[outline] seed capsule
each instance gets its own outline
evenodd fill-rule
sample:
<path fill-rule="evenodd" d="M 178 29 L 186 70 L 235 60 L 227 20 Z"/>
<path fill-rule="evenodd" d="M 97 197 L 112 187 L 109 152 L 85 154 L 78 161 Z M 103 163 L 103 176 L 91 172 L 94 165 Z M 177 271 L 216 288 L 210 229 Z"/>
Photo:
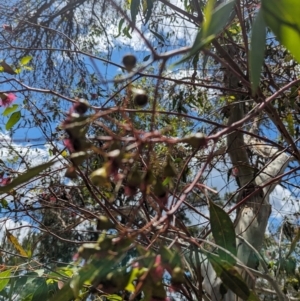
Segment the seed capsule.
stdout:
<path fill-rule="evenodd" d="M 143 106 L 147 105 L 148 101 L 148 97 L 145 91 L 146 90 L 140 89 L 133 89 L 133 96 L 134 104 L 137 106 L 143 107 Z"/>
<path fill-rule="evenodd" d="M 135 56 L 133 55 L 125 55 L 123 58 L 123 64 L 128 72 L 131 72 L 134 67 L 135 67 L 137 60 Z"/>

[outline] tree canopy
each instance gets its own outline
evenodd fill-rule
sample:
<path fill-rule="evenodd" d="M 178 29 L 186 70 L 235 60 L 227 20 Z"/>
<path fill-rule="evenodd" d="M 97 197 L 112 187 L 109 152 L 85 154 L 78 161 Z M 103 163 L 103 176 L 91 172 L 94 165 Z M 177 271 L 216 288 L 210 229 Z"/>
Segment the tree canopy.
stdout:
<path fill-rule="evenodd" d="M 2 27 L 0 33 L 0 114 L 1 136 L 0 181 L 1 247 L 0 300 L 38 301 L 107 300 L 213 300 L 298 300 L 300 283 L 299 262 L 299 172 L 300 54 L 300 6 L 296 0 L 186 0 L 182 1 L 150 0 L 134 0 L 14 1 L 5 1 L 0 6 Z"/>

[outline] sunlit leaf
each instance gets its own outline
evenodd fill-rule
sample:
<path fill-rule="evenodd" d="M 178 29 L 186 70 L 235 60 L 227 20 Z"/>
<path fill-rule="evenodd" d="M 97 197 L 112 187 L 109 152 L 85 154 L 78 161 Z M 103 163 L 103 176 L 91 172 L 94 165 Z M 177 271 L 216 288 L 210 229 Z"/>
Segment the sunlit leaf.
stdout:
<path fill-rule="evenodd" d="M 32 56 L 27 56 L 23 57 L 20 61 L 20 64 L 24 66 L 25 65 L 26 65 L 32 60 Z"/>
<path fill-rule="evenodd" d="M 130 276 L 128 282 L 125 288 L 125 290 L 129 291 L 130 292 L 134 292 L 135 290 L 135 285 L 134 287 L 133 282 L 137 277 L 139 273 L 139 268 L 135 268 L 131 270 Z"/>
<path fill-rule="evenodd" d="M 7 270 L 0 273 L 0 291 L 1 291 L 6 287 L 9 282 L 10 279 L 9 278 L 11 274 L 11 270 Z"/>
<path fill-rule="evenodd" d="M 209 212 L 210 210 L 210 220 L 212 233 L 216 243 L 218 245 L 229 251 L 229 252 L 235 256 L 237 255 L 236 240 L 234 226 L 228 214 L 221 208 L 215 204 L 210 200 Z M 218 251 L 220 258 L 224 260 L 233 265 L 235 264 L 235 259 L 224 251 L 220 249 Z"/>
<path fill-rule="evenodd" d="M 251 47 L 249 55 L 249 62 L 250 76 L 251 82 L 252 94 L 256 94 L 255 93 L 259 84 L 261 71 L 264 60 L 265 47 L 266 33 L 266 25 L 264 20 L 262 11 L 260 10 L 257 15 L 252 28 L 251 43 Z"/>
<path fill-rule="evenodd" d="M 26 252 L 23 248 L 18 241 L 16 237 L 7 230 L 6 231 L 6 235 L 7 239 L 11 242 L 16 250 L 21 256 L 28 257 L 27 253 Z"/>
<path fill-rule="evenodd" d="M 110 301 L 121 301 L 124 299 L 120 296 L 115 294 L 110 295 L 106 296 L 106 299 Z"/>
<path fill-rule="evenodd" d="M 64 158 L 68 156 L 68 152 L 65 150 L 64 151 L 63 150 L 61 154 Z"/>
<path fill-rule="evenodd" d="M 30 180 L 41 172 L 49 167 L 55 163 L 57 161 L 52 161 L 37 166 L 29 169 L 24 173 L 16 178 L 9 184 L 0 188 L 0 193 L 3 193 L 11 191 L 12 189 L 21 184 L 25 183 Z"/>
<path fill-rule="evenodd" d="M 13 104 L 12 106 L 6 108 L 2 114 L 4 116 L 6 116 L 12 113 L 17 110 L 19 106 L 17 104 Z"/>
<path fill-rule="evenodd" d="M 234 4 L 235 4 L 235 0 L 232 0 L 220 5 L 216 8 L 208 19 L 204 21 L 196 37 L 193 45 L 191 49 L 187 55 L 182 59 L 175 64 L 177 65 L 185 61 L 196 54 L 200 50 L 214 39 L 221 31 L 227 24 L 232 13 Z M 206 13 L 208 14 L 210 10 Z"/>
<path fill-rule="evenodd" d="M 19 111 L 15 112 L 10 116 L 10 117 L 5 126 L 5 129 L 8 130 L 10 129 L 20 120 L 21 116 L 21 112 Z"/>
<path fill-rule="evenodd" d="M 295 134 L 294 123 L 293 117 L 292 113 L 288 113 L 286 117 L 287 125 L 288 130 L 290 134 L 291 135 L 293 136 Z"/>
<path fill-rule="evenodd" d="M 266 0 L 262 0 L 262 7 L 263 15 L 267 24 L 277 37 L 280 42 L 294 55 L 296 59 L 300 62 L 300 53 L 299 49 L 300 41 L 300 6 L 298 0 L 278 0 L 274 1 Z"/>

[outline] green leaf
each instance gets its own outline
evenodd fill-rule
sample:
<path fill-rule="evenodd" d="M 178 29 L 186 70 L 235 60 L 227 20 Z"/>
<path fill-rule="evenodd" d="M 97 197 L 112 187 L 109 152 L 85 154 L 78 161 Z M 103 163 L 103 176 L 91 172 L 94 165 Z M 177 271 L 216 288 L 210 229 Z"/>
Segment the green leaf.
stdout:
<path fill-rule="evenodd" d="M 123 17 L 119 22 L 118 29 L 118 34 L 115 38 L 119 37 L 120 36 L 122 27 L 125 20 Z"/>
<path fill-rule="evenodd" d="M 146 55 L 148 56 L 144 57 L 143 61 L 147 61 L 149 59 L 151 55 Z"/>
<path fill-rule="evenodd" d="M 1 291 L 6 287 L 9 282 L 10 279 L 9 278 L 11 274 L 11 270 L 7 270 L 0 273 L 0 291 Z"/>
<path fill-rule="evenodd" d="M 34 281 L 36 284 L 35 290 L 34 292 L 31 300 L 34 301 L 47 300 L 48 294 L 48 287 L 46 282 L 45 279 L 41 278 L 39 278 Z"/>
<path fill-rule="evenodd" d="M 227 24 L 232 13 L 235 2 L 235 0 L 232 0 L 218 6 L 209 17 L 210 9 L 207 9 L 206 15 L 208 19 L 204 21 L 196 37 L 193 45 L 191 49 L 187 55 L 182 59 L 174 65 L 182 63 L 187 60 L 198 52 L 215 38 Z M 207 4 L 210 5 L 210 2 Z"/>
<path fill-rule="evenodd" d="M 32 56 L 27 56 L 23 57 L 20 61 L 20 64 L 23 66 L 27 65 L 32 59 Z"/>
<path fill-rule="evenodd" d="M 262 9 L 264 18 L 266 23 L 274 33 L 277 37 L 280 43 L 284 45 L 294 56 L 300 63 L 300 53 L 299 49 L 300 41 L 300 6 L 298 0 L 278 0 L 274 1 L 266 0 L 262 0 Z"/>
<path fill-rule="evenodd" d="M 106 296 L 106 299 L 110 301 L 121 301 L 124 299 L 120 296 L 115 294 L 110 295 Z"/>
<path fill-rule="evenodd" d="M 125 288 L 125 290 L 129 291 L 130 292 L 134 292 L 135 290 L 135 285 L 134 287 L 133 282 L 138 276 L 139 272 L 139 268 L 134 268 L 130 273 L 130 278 L 129 276 L 128 282 Z"/>
<path fill-rule="evenodd" d="M 147 4 L 146 9 L 144 14 L 145 16 L 145 25 L 146 25 L 150 18 L 152 13 L 153 5 L 153 0 L 146 0 L 146 6 Z"/>
<path fill-rule="evenodd" d="M 131 12 L 131 17 L 133 25 L 135 25 L 136 21 L 136 16 L 137 16 L 140 4 L 140 0 L 131 0 L 130 10 Z"/>
<path fill-rule="evenodd" d="M 21 116 L 21 112 L 19 111 L 15 112 L 10 116 L 10 117 L 8 121 L 5 126 L 5 129 L 8 130 L 10 129 L 20 120 Z"/>
<path fill-rule="evenodd" d="M 163 36 L 154 31 L 150 29 L 151 34 L 152 33 L 160 40 L 164 43 L 165 42 Z"/>
<path fill-rule="evenodd" d="M 242 298 L 243 300 L 247 300 L 250 296 L 250 291 L 248 287 L 242 278 L 239 274 L 237 270 L 226 262 L 225 262 L 215 255 L 211 253 L 212 254 L 207 254 L 207 257 L 209 261 L 214 269 L 217 275 L 222 281 L 225 286 L 232 291 L 238 296 Z"/>
<path fill-rule="evenodd" d="M 204 9 L 203 15 L 204 17 L 205 22 L 203 24 L 202 31 L 203 29 L 204 37 L 209 27 L 210 22 L 211 24 L 211 19 L 215 5 L 215 1 L 217 0 L 208 0 L 208 1 Z"/>
<path fill-rule="evenodd" d="M 299 227 L 296 235 L 291 244 L 290 249 L 287 255 L 286 256 L 287 259 L 295 249 L 300 239 L 300 229 Z"/>
<path fill-rule="evenodd" d="M 37 166 L 29 169 L 24 173 L 18 177 L 14 179 L 11 183 L 5 186 L 1 187 L 0 188 L 0 193 L 3 193 L 11 191 L 12 189 L 21 184 L 25 183 L 31 179 L 36 176 L 41 172 L 49 167 L 55 163 L 56 163 L 56 161 L 52 161 Z"/>
<path fill-rule="evenodd" d="M 212 233 L 216 243 L 218 245 L 229 251 L 229 252 L 235 256 L 237 255 L 236 240 L 234 226 L 228 214 L 221 208 L 215 204 L 210 200 L 209 212 L 210 210 L 210 220 Z M 234 265 L 236 263 L 235 259 L 225 252 L 220 249 L 218 251 L 220 258 L 226 261 L 230 264 Z"/>
<path fill-rule="evenodd" d="M 14 112 L 15 111 L 16 111 L 19 106 L 17 104 L 13 104 L 12 106 L 6 108 L 2 114 L 4 116 L 10 115 L 9 114 Z"/>
<path fill-rule="evenodd" d="M 286 119 L 288 130 L 290 134 L 290 135 L 294 136 L 295 132 L 294 126 L 294 122 L 292 113 L 288 113 L 286 117 Z"/>
<path fill-rule="evenodd" d="M 260 10 L 257 15 L 252 28 L 251 43 L 251 47 L 249 55 L 249 64 L 250 74 L 252 93 L 254 95 L 258 87 L 260 79 L 261 71 L 264 60 L 265 47 L 266 33 L 266 25 L 264 20 L 262 11 Z"/>

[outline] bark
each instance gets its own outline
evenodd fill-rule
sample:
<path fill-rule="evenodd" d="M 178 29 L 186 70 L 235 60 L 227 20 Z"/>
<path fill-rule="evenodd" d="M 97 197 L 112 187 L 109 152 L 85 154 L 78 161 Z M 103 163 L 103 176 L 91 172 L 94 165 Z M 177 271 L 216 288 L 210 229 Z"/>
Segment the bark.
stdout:
<path fill-rule="evenodd" d="M 254 251 L 244 242 L 247 241 L 257 252 L 261 249 L 268 221 L 271 211 L 271 206 L 269 203 L 269 198 L 270 194 L 278 183 L 274 182 L 273 179 L 282 174 L 290 161 L 291 157 L 273 147 L 254 139 L 246 137 L 247 145 L 245 143 L 243 134 L 240 131 L 236 130 L 227 137 L 227 150 L 231 159 L 232 165 L 238 169 L 238 179 L 241 189 L 238 199 L 239 202 L 248 197 L 247 201 L 242 204 L 237 213 L 235 223 L 235 230 L 237 237 L 236 241 L 238 250 L 237 255 L 238 259 L 245 265 L 253 269 L 257 269 L 258 265 L 258 260 Z M 201 268 L 202 274 L 204 278 L 203 287 L 210 296 L 212 301 L 225 301 L 240 300 L 230 290 L 224 295 L 222 288 L 222 283 L 207 260 L 205 260 Z M 270 158 L 269 163 L 257 173 L 250 164 L 246 149 L 249 145 L 255 153 L 266 158 Z M 228 126 L 244 117 L 242 104 L 236 102 L 231 109 L 231 114 L 228 122 Z M 251 277 L 246 271 L 240 269 L 241 274 L 250 289 L 254 289 L 255 285 L 255 277 Z"/>

